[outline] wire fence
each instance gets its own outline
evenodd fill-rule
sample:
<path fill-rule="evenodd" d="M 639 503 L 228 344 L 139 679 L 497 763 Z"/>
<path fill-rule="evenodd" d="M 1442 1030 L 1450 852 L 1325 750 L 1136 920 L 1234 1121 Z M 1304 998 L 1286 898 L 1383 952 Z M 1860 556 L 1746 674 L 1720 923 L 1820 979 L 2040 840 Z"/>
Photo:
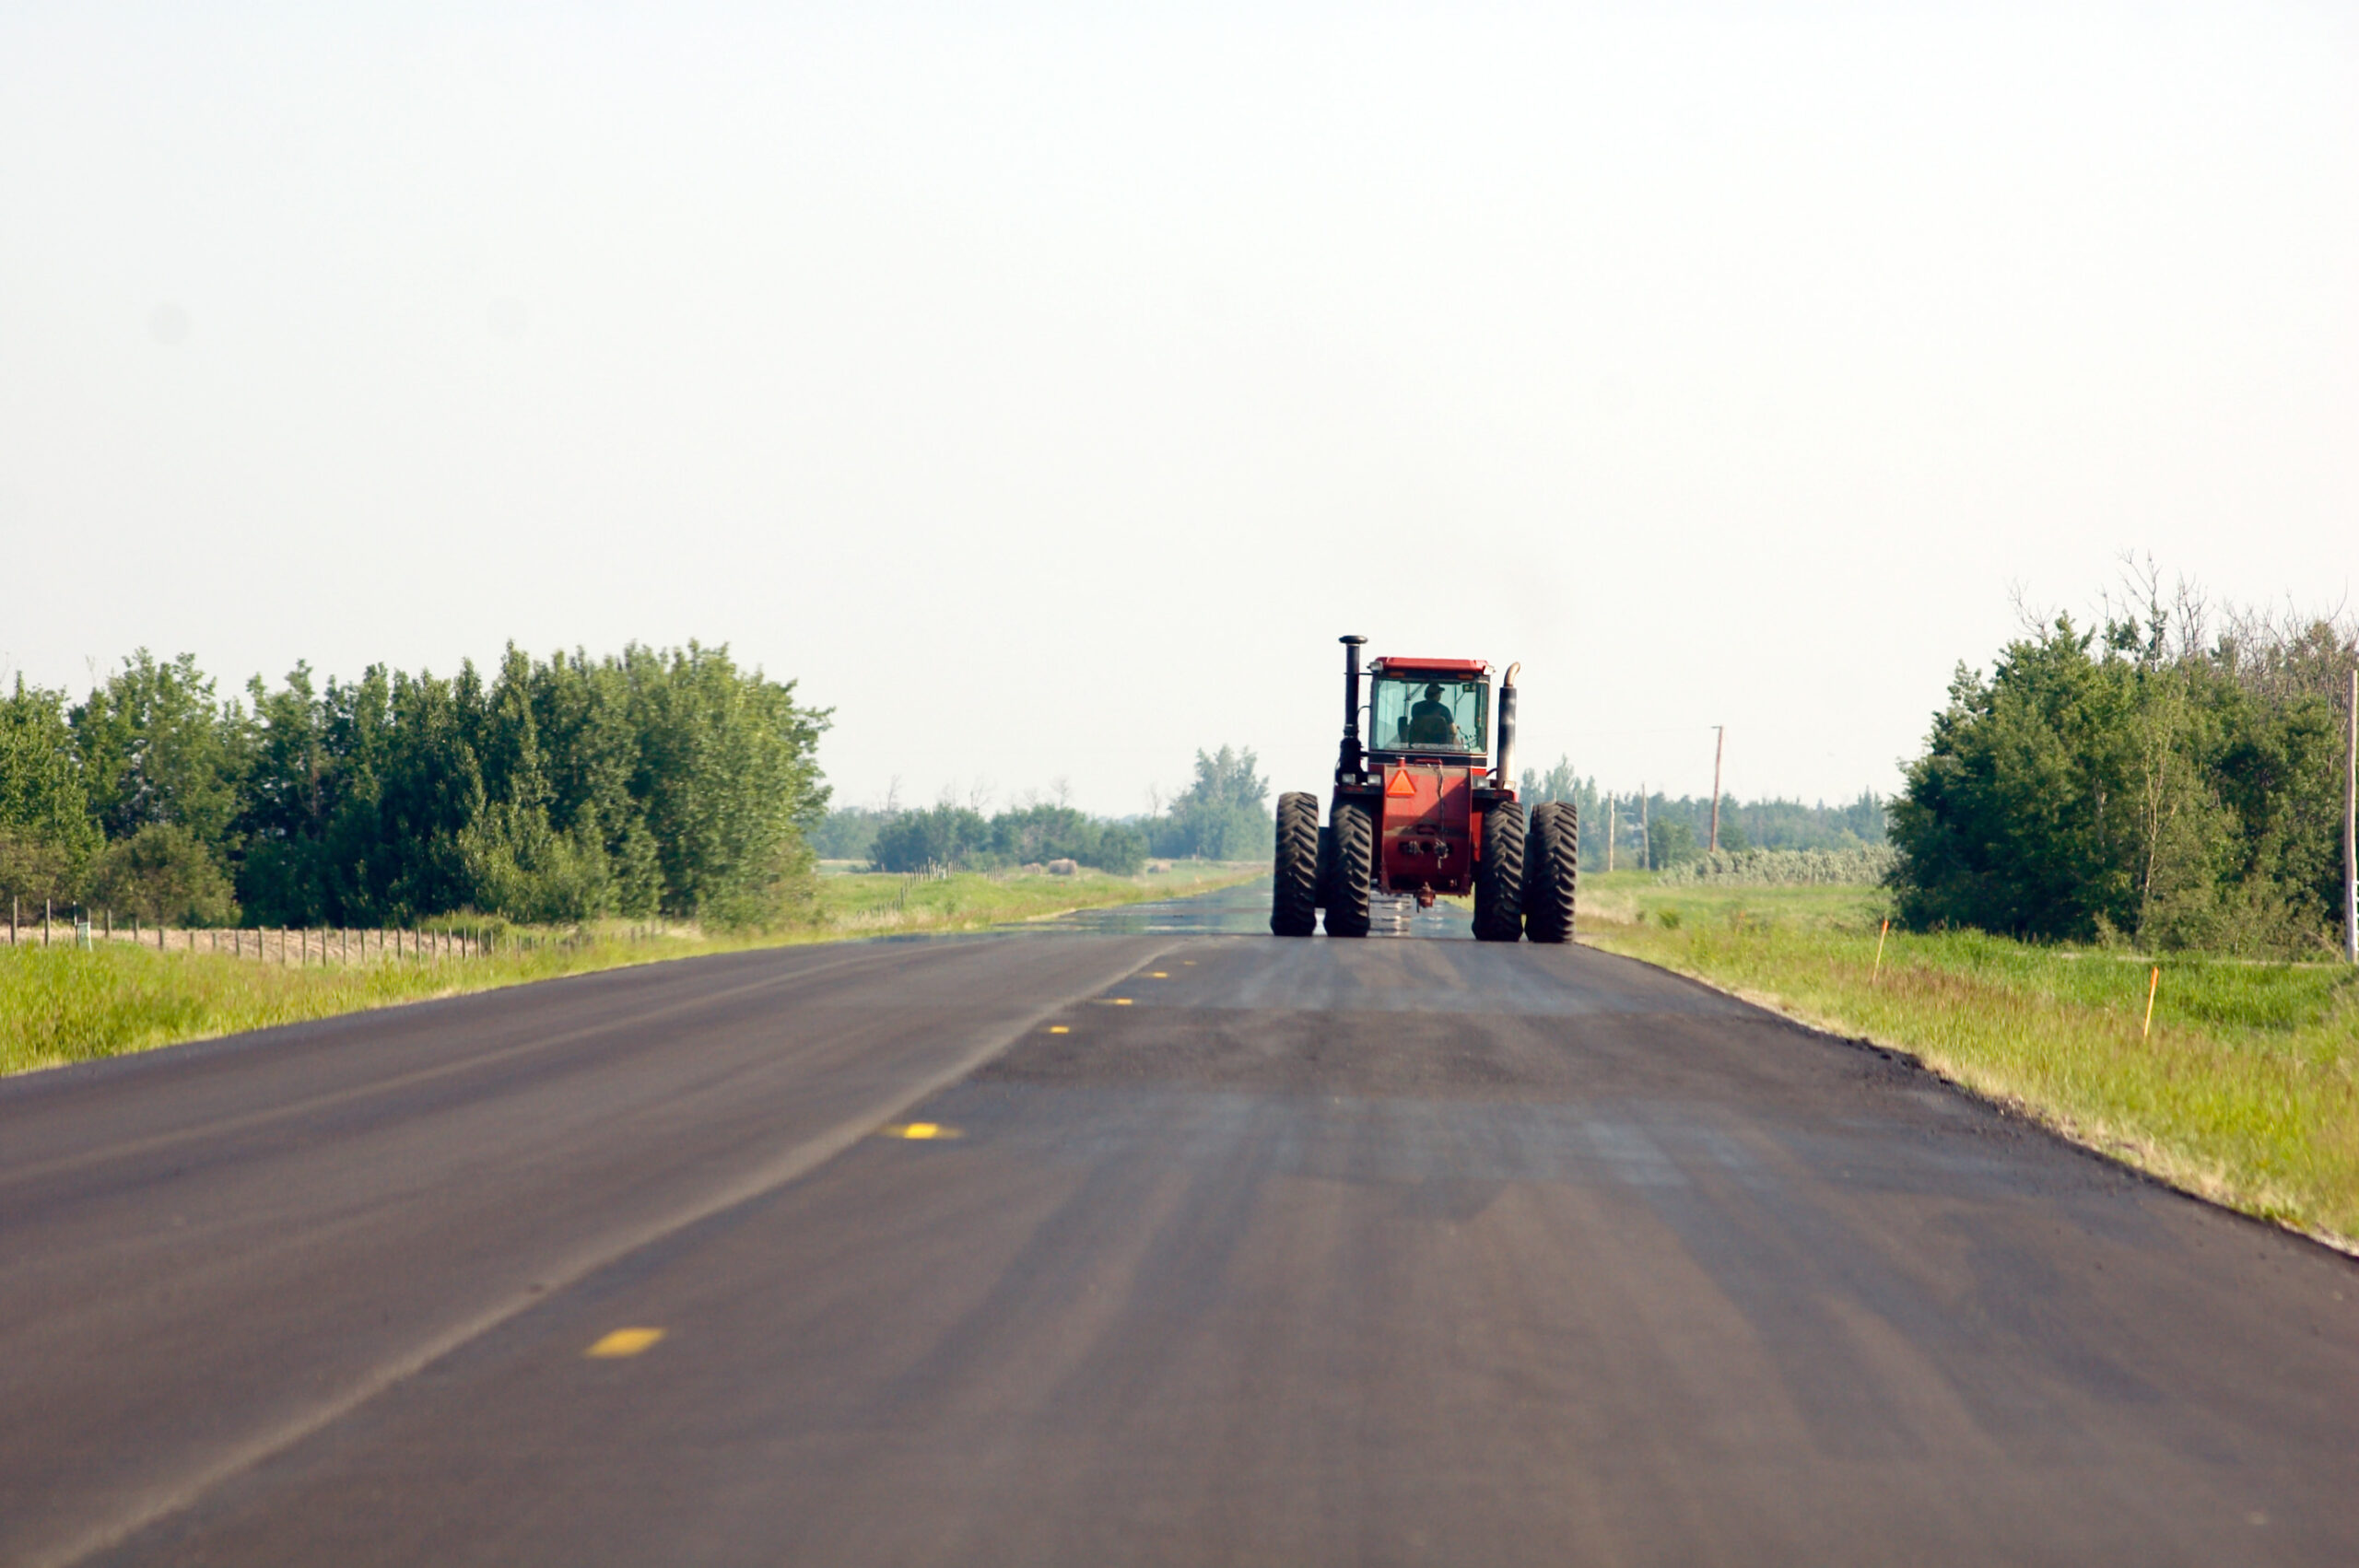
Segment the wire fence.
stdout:
<path fill-rule="evenodd" d="M 182 927 L 145 924 L 134 919 L 119 925 L 109 911 L 75 910 L 65 917 L 47 907 L 35 915 L 12 907 L 5 934 L 10 946 L 94 948 L 100 944 L 126 943 L 162 953 L 202 953 L 288 965 L 359 965 L 395 962 L 427 962 L 470 958 L 546 944 L 563 938 L 488 926 L 428 930 L 408 929 Z"/>

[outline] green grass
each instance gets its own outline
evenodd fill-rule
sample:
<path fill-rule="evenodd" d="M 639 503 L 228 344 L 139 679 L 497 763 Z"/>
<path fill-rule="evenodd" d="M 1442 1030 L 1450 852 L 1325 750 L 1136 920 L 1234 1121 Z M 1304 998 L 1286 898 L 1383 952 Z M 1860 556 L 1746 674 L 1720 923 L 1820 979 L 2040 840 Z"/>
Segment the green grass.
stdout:
<path fill-rule="evenodd" d="M 0 1074 L 431 998 L 694 954 L 914 931 L 952 931 L 1211 890 L 1263 874 L 1264 868 L 1183 862 L 1168 872 L 1124 878 L 1087 872 L 1065 878 L 1035 873 L 968 874 L 915 882 L 893 874 L 822 877 L 810 920 L 764 935 L 708 935 L 689 927 L 669 927 L 652 934 L 621 922 L 570 931 L 527 933 L 537 944 L 477 957 L 303 967 L 204 953 L 166 953 L 118 941 L 81 952 L 71 945 L 0 947 Z"/>
<path fill-rule="evenodd" d="M 1694 976 L 1828 1029 L 1910 1053 L 1940 1074 L 2193 1191 L 2347 1246 L 2359 1240 L 2359 971 L 2333 964 L 2260 964 L 2189 954 L 2152 958 L 2092 949 L 2036 946 L 1974 932 L 1890 935 L 1879 974 L 1874 957 L 1885 896 L 1873 888 L 1659 887 L 1643 872 L 1583 879 L 1582 941 Z M 2160 966 L 2151 1037 L 2142 1033 L 2151 972 Z"/>

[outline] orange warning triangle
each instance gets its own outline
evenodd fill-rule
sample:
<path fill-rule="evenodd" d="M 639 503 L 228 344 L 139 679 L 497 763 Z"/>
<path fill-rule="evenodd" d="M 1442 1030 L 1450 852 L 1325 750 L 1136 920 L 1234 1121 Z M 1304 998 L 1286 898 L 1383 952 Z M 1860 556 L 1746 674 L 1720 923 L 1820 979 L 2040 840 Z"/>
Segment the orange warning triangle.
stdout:
<path fill-rule="evenodd" d="M 1396 768 L 1387 785 L 1386 793 L 1388 797 L 1409 797 L 1415 795 L 1415 788 L 1405 768 Z"/>

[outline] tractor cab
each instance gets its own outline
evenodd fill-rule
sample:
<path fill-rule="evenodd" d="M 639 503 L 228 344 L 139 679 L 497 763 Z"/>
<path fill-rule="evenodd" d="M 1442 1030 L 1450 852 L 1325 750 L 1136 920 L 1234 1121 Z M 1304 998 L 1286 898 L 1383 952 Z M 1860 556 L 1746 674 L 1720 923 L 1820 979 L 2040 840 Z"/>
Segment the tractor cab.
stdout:
<path fill-rule="evenodd" d="M 1499 682 L 1494 766 L 1491 666 L 1485 661 L 1382 656 L 1360 670 L 1361 638 L 1347 636 L 1345 721 L 1328 825 L 1319 825 L 1317 797 L 1294 791 L 1279 799 L 1273 930 L 1281 935 L 1310 935 L 1322 910 L 1330 936 L 1362 936 L 1369 930 L 1371 894 L 1406 895 L 1429 908 L 1438 896 L 1473 895 L 1475 936 L 1513 942 L 1525 933 L 1526 817 L 1517 799 L 1513 761 L 1516 664 Z M 1551 881 L 1533 925 L 1534 941 L 1564 941 L 1570 932 L 1578 826 L 1552 803 L 1529 825 L 1542 838 Z"/>
<path fill-rule="evenodd" d="M 1469 661 L 1405 661 L 1379 659 L 1371 666 L 1369 750 L 1390 757 L 1486 756 L 1489 747 L 1490 687 L 1487 662 Z"/>

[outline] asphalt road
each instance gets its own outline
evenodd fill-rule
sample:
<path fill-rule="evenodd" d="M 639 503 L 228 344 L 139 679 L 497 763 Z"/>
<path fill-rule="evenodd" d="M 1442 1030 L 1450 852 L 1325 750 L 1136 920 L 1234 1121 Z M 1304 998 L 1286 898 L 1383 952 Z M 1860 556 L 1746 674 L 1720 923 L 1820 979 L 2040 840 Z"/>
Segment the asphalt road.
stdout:
<path fill-rule="evenodd" d="M 1250 934 L 1258 890 L 1182 910 L 1132 911 L 1048 932 L 787 951 L 675 963 L 247 1036 L 0 1082 L 0 1562 L 212 1564 L 2203 1563 L 2359 1562 L 2359 1271 L 2349 1261 L 2172 1195 L 1962 1099 L 1900 1066 L 1635 964 L 1590 952 L 1437 941 L 1287 942 Z"/>

